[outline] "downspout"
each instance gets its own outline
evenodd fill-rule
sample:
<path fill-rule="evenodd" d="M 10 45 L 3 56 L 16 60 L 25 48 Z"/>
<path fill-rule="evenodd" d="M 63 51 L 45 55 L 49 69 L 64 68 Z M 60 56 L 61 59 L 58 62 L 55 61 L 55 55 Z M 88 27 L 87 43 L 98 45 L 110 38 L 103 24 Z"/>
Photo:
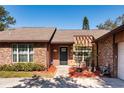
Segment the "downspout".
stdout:
<path fill-rule="evenodd" d="M 57 29 L 56 27 L 48 43 L 47 44 L 47 57 L 48 55 L 47 62 L 47 66 L 49 69 L 51 58 L 51 54 L 50 56 L 51 52 L 51 48 L 50 50 L 51 42 L 57 30 Z"/>

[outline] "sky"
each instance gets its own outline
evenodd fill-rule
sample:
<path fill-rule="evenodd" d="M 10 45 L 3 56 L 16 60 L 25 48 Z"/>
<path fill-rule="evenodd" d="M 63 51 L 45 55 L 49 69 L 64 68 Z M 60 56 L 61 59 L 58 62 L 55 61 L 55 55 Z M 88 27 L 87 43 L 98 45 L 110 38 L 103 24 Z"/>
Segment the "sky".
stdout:
<path fill-rule="evenodd" d="M 108 6 L 88 5 L 68 5 L 56 5 L 58 6 L 50 5 L 39 5 L 41 6 L 35 5 L 26 5 L 28 6 L 22 5 L 21 6 L 17 5 L 15 6 L 13 5 L 9 6 L 3 6 L 5 7 L 7 11 L 9 11 L 11 16 L 12 16 L 16 19 L 16 23 L 13 27 L 17 28 L 18 27 L 56 27 L 59 29 L 81 29 L 82 27 L 82 21 L 84 16 L 87 16 L 89 20 L 90 25 L 90 29 L 96 29 L 96 25 L 97 25 L 104 22 L 105 20 L 110 19 L 114 20 L 117 17 L 123 14 L 124 14 L 124 6 L 120 6 L 114 5 L 116 6 Z"/>

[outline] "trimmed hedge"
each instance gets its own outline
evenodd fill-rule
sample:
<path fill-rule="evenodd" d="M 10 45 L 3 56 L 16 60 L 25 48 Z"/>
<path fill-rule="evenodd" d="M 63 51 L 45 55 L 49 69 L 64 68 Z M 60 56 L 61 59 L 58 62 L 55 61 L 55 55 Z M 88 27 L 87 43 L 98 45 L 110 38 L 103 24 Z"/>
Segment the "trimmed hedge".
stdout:
<path fill-rule="evenodd" d="M 7 65 L 8 64 L 2 65 L 0 67 L 0 71 L 41 71 L 45 70 L 45 66 L 43 65 L 32 63 L 13 63 L 15 64 Z"/>

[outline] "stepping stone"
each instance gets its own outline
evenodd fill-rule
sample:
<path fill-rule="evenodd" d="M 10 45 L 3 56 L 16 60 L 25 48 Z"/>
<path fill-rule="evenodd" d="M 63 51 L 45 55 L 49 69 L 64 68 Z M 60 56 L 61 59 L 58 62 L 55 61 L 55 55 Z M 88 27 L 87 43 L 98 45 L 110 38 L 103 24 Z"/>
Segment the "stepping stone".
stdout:
<path fill-rule="evenodd" d="M 69 67 L 71 66 L 57 66 L 56 69 L 57 67 L 57 71 L 55 76 L 54 77 L 64 76 L 67 77 L 69 72 Z"/>

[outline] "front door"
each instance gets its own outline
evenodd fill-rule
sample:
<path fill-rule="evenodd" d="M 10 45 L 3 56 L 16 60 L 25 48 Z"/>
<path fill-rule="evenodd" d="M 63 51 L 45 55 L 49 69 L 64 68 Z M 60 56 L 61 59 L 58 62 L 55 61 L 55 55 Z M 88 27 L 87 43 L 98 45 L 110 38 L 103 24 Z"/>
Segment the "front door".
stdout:
<path fill-rule="evenodd" d="M 60 47 L 60 65 L 67 65 L 68 53 L 67 54 L 68 50 L 67 47 Z"/>

